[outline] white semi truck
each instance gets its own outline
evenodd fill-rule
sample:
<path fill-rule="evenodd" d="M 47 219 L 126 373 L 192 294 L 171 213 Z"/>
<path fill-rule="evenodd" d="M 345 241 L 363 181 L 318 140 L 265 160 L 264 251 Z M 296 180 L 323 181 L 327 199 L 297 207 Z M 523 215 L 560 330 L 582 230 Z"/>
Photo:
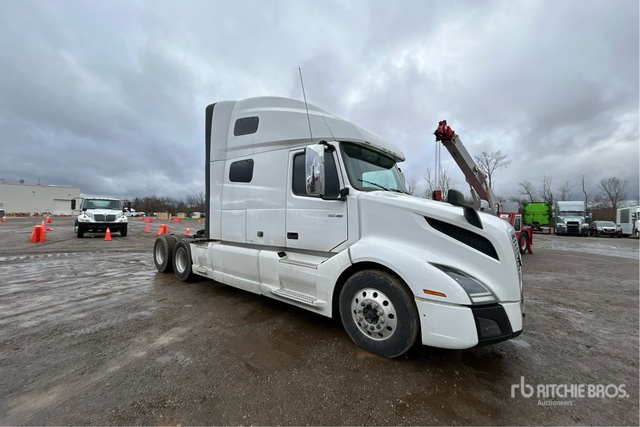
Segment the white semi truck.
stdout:
<path fill-rule="evenodd" d="M 369 352 L 388 357 L 398 357 L 410 349 L 416 342 L 440 348 L 463 349 L 510 339 L 522 333 L 524 317 L 520 252 L 513 227 L 497 216 L 481 213 L 466 205 L 461 193 L 451 190 L 447 204 L 406 195 L 403 177 L 396 164 L 405 158 L 396 146 L 361 127 L 314 106 L 288 98 L 260 97 L 237 101 L 221 101 L 205 108 L 206 188 L 207 206 L 205 228 L 193 236 L 161 235 L 155 240 L 153 255 L 158 272 L 172 272 L 183 282 L 197 275 L 303 308 L 324 316 L 339 316 L 352 341 Z"/>
<path fill-rule="evenodd" d="M 558 201 L 554 203 L 554 232 L 558 235 L 568 235 L 589 236 L 589 225 L 587 222 L 587 218 L 585 204 L 583 201 Z"/>

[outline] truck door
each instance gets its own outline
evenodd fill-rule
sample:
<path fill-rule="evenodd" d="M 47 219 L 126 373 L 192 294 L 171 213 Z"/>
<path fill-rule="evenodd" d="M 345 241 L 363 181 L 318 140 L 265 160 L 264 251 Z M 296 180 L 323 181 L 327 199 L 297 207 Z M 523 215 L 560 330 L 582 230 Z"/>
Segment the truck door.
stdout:
<path fill-rule="evenodd" d="M 347 202 L 340 200 L 325 200 L 318 196 L 310 196 L 306 194 L 305 160 L 304 150 L 291 151 L 289 162 L 290 180 L 287 193 L 286 222 L 286 247 L 291 248 L 328 252 L 348 239 L 347 221 Z M 327 197 L 337 197 L 342 184 L 342 180 L 336 166 L 336 153 L 326 152 L 325 157 L 325 166 L 326 186 L 325 193 Z"/>

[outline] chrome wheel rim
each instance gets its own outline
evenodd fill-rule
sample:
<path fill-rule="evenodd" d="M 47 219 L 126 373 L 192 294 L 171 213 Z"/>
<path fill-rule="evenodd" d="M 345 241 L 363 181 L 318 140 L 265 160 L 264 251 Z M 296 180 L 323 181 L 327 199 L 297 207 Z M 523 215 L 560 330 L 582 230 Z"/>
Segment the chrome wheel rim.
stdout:
<path fill-rule="evenodd" d="M 370 288 L 360 290 L 353 296 L 351 304 L 351 311 L 354 322 L 362 333 L 373 340 L 382 341 L 390 338 L 396 330 L 397 324 L 397 313 L 395 308 L 391 301 L 384 293 L 379 290 Z"/>

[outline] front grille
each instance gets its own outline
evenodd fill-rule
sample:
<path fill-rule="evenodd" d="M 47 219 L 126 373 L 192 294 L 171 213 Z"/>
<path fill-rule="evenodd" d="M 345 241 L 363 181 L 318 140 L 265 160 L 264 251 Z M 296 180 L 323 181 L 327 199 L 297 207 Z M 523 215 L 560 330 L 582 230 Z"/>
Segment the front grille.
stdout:
<path fill-rule="evenodd" d="M 577 222 L 567 222 L 567 233 L 570 234 L 579 234 L 580 228 L 580 224 Z"/>
<path fill-rule="evenodd" d="M 429 225 L 438 231 L 451 237 L 499 261 L 498 255 L 493 245 L 487 238 L 465 229 L 443 221 L 432 218 L 426 217 L 425 218 Z"/>
<path fill-rule="evenodd" d="M 522 286 L 523 282 L 522 281 L 522 259 L 519 244 L 514 230 L 513 232 L 512 230 L 511 235 L 512 244 L 514 249 L 514 253 L 518 270 L 518 274 L 521 296 L 523 291 Z"/>
<path fill-rule="evenodd" d="M 94 214 L 94 220 L 97 222 L 113 222 L 117 219 L 115 214 L 106 214 L 108 215 L 102 214 Z"/>

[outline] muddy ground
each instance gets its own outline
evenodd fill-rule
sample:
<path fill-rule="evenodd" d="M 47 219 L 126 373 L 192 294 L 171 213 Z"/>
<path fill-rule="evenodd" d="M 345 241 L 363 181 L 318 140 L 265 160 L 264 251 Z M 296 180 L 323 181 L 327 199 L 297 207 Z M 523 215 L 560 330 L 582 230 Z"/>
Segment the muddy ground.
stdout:
<path fill-rule="evenodd" d="M 534 235 L 534 255 L 524 255 L 526 322 L 524 333 L 515 340 L 459 352 L 418 346 L 402 358 L 391 360 L 365 353 L 351 342 L 339 322 L 210 281 L 186 284 L 155 270 L 151 253 L 159 221 L 151 224 L 150 233 L 144 233 L 145 223 L 132 218 L 128 237 L 113 234 L 110 242 L 101 235 L 77 240 L 72 230 L 73 219 L 54 218 L 45 244 L 28 243 L 36 219 L 10 218 L 0 226 L 0 425 L 282 425 L 575 424 L 638 425 L 639 297 L 639 241 L 630 239 Z M 195 231 L 199 225 L 193 221 L 169 224 L 169 232 Z"/>

